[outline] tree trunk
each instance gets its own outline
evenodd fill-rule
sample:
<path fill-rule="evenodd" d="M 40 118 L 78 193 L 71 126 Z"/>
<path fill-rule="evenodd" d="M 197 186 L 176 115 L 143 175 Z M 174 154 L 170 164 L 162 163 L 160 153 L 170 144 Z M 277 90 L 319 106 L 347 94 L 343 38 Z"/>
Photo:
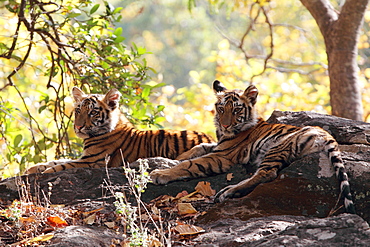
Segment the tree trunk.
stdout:
<path fill-rule="evenodd" d="M 332 109 L 332 114 L 341 117 L 357 120 L 363 120 L 363 111 L 361 95 L 358 77 L 357 51 L 357 46 L 360 30 L 362 26 L 364 14 L 369 0 L 347 0 L 343 6 L 340 13 L 334 9 L 328 0 L 301 0 L 302 4 L 307 8 L 316 21 L 324 38 L 328 60 L 328 66 L 330 82 L 330 102 Z"/>

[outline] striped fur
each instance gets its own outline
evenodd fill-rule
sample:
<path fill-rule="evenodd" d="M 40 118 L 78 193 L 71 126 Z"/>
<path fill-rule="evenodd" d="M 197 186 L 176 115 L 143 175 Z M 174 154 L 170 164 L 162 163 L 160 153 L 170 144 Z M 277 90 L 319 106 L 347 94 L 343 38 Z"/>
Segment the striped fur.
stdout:
<path fill-rule="evenodd" d="M 125 161 L 130 163 L 135 161 L 140 158 L 155 157 L 159 156 L 172 159 L 201 143 L 209 143 L 213 141 L 211 137 L 203 133 L 194 131 L 156 130 L 141 131 L 136 129 L 119 110 L 119 101 L 121 94 L 115 89 L 110 90 L 106 95 L 91 94 L 87 95 L 75 86 L 72 91 L 75 101 L 75 114 L 74 129 L 77 135 L 84 139 L 84 148 L 82 156 L 76 160 L 59 160 L 38 164 L 30 168 L 25 172 L 28 174 L 41 172 L 46 173 L 55 172 L 71 168 L 92 167 L 104 167 L 108 156 L 109 158 L 108 167 L 117 167 L 122 165 L 122 156 Z"/>
<path fill-rule="evenodd" d="M 152 171 L 151 176 L 153 182 L 159 184 L 165 184 L 171 181 L 187 178 L 203 177 L 226 172 L 233 164 L 247 164 L 259 167 L 253 176 L 235 185 L 228 186 L 217 193 L 215 200 L 221 202 L 228 198 L 235 198 L 247 195 L 259 184 L 269 182 L 277 178 L 278 172 L 302 156 L 321 151 L 327 152 L 330 161 L 334 167 L 337 175 L 344 200 L 346 211 L 351 213 L 355 212 L 349 185 L 348 179 L 336 140 L 327 132 L 321 128 L 308 126 L 304 128 L 281 124 L 271 124 L 256 116 L 255 107 L 258 91 L 256 87 L 251 84 L 245 91 L 237 90 L 227 90 L 219 81 L 215 81 L 213 87 L 217 97 L 215 123 L 217 130 L 218 143 L 213 145 L 209 144 L 198 146 L 187 152 L 190 159 L 185 159 L 176 166 L 170 169 Z"/>

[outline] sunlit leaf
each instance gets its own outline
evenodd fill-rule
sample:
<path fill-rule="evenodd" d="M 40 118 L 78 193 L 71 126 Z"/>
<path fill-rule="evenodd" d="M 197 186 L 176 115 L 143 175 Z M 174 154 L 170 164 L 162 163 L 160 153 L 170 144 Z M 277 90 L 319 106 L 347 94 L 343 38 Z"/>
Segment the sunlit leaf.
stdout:
<path fill-rule="evenodd" d="M 117 27 L 119 28 L 116 28 L 113 34 L 118 37 L 119 36 L 122 34 L 123 30 L 121 27 Z"/>
<path fill-rule="evenodd" d="M 234 176 L 233 177 L 233 173 L 228 173 L 226 176 L 226 180 L 229 181 L 231 181 Z"/>
<path fill-rule="evenodd" d="M 147 98 L 149 95 L 151 91 L 151 88 L 147 87 L 145 87 L 142 92 L 141 95 L 143 98 Z"/>
<path fill-rule="evenodd" d="M 185 224 L 180 224 L 182 225 L 177 225 L 176 227 L 172 228 L 181 235 L 192 235 L 202 233 L 206 231 L 202 228 L 197 226 Z"/>
<path fill-rule="evenodd" d="M 178 203 L 177 207 L 178 209 L 178 214 L 180 215 L 193 214 L 197 213 L 197 210 L 190 204 L 192 203 Z"/>
<path fill-rule="evenodd" d="M 96 12 L 100 6 L 100 4 L 97 4 L 93 6 L 90 11 L 90 14 L 92 14 Z"/>
<path fill-rule="evenodd" d="M 54 237 L 54 233 L 49 233 L 47 234 L 38 236 L 26 242 L 31 243 L 40 242 L 47 241 L 53 238 Z"/>
<path fill-rule="evenodd" d="M 14 144 L 13 142 L 14 147 L 19 147 L 20 143 L 23 139 L 23 136 L 20 134 L 18 134 L 14 139 Z"/>
<path fill-rule="evenodd" d="M 211 182 L 202 181 L 200 182 L 196 185 L 195 190 L 202 194 L 202 195 L 207 196 L 214 196 L 216 192 L 211 188 L 210 183 Z"/>
<path fill-rule="evenodd" d="M 87 217 L 83 220 L 85 224 L 91 225 L 95 223 L 96 215 L 96 213 L 94 213 Z"/>
<path fill-rule="evenodd" d="M 54 227 L 61 227 L 68 226 L 68 223 L 63 219 L 58 216 L 51 216 L 47 217 L 47 223 L 50 225 Z"/>

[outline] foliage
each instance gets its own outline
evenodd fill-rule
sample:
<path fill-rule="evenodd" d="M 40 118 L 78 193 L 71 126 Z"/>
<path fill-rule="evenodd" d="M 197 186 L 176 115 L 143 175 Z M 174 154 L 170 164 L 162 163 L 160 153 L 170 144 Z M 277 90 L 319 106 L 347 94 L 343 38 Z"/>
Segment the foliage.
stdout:
<path fill-rule="evenodd" d="M 214 133 L 212 118 L 214 96 L 210 86 L 215 77 L 231 88 L 245 88 L 252 81 L 260 91 L 258 105 L 260 114 L 266 118 L 275 110 L 312 110 L 324 113 L 330 112 L 329 97 L 329 84 L 324 43 L 314 20 L 307 10 L 297 1 L 256 1 L 252 0 L 224 1 L 180 1 L 164 0 L 149 2 L 143 0 L 99 2 L 70 0 L 62 3 L 57 1 L 46 4 L 26 4 L 24 13 L 20 12 L 23 1 L 1 2 L 2 16 L 0 20 L 0 62 L 1 66 L 0 75 L 7 86 L 0 93 L 0 152 L 5 153 L 0 162 L 0 169 L 10 167 L 3 176 L 12 176 L 28 162 L 32 163 L 65 156 L 77 157 L 81 150 L 81 140 L 76 138 L 71 128 L 72 100 L 69 96 L 70 87 L 76 83 L 86 91 L 104 92 L 111 87 L 116 87 L 125 94 L 122 100 L 124 109 L 131 121 L 141 128 L 160 123 L 167 128 L 200 130 L 209 133 Z M 365 16 L 365 26 L 359 41 L 360 82 L 362 86 L 366 120 L 370 114 L 369 93 L 370 87 L 368 81 L 370 77 L 368 56 L 369 52 L 368 38 L 370 14 L 369 10 Z M 13 37 L 19 24 L 17 43 Z M 155 70 L 159 72 L 154 78 L 149 77 Z M 19 21 L 19 14 L 26 16 L 25 20 Z M 331 1 L 335 8 L 339 8 L 337 1 Z M 13 84 L 8 79 L 9 75 Z"/>
<path fill-rule="evenodd" d="M 175 1 L 161 0 L 149 6 L 143 1 L 136 1 L 128 4 L 126 8 L 131 10 L 129 14 L 125 15 L 121 24 L 128 39 L 149 47 L 153 53 L 147 56 L 148 60 L 160 73 L 157 80 L 166 82 L 168 86 L 164 87 L 160 95 L 154 94 L 159 102 L 167 106 L 164 110 L 167 121 L 164 125 L 169 128 L 183 128 L 214 132 L 211 119 L 214 99 L 210 86 L 215 77 L 231 88 L 246 88 L 252 81 L 260 91 L 258 106 L 260 114 L 267 119 L 274 109 L 285 110 L 312 110 L 323 113 L 331 112 L 329 101 L 329 81 L 327 67 L 327 59 L 324 42 L 315 20 L 299 1 L 256 1 L 252 0 L 230 1 Z M 368 77 L 362 76 L 367 67 L 369 47 L 366 48 L 368 19 L 368 13 L 365 17 L 365 29 L 359 44 L 360 81 L 363 92 L 365 112 L 368 105 Z M 339 1 L 330 1 L 339 10 Z M 184 7 L 190 7 L 190 12 Z"/>
<path fill-rule="evenodd" d="M 4 83 L 0 88 L 0 137 L 1 143 L 0 150 L 7 155 L 1 159 L 0 169 L 8 168 L 3 176 L 11 176 L 24 169 L 27 163 L 37 163 L 53 157 L 50 150 L 54 150 L 55 158 L 78 156 L 81 150 L 81 141 L 76 137 L 71 129 L 72 101 L 68 95 L 72 85 L 78 85 L 88 92 L 97 93 L 106 93 L 109 89 L 115 87 L 123 93 L 123 101 L 132 122 L 145 126 L 154 125 L 158 126 L 163 117 L 159 116 L 163 106 L 154 106 L 149 100 L 153 90 L 163 85 L 150 80 L 150 73 L 156 72 L 147 63 L 143 55 L 148 53 L 145 48 L 138 46 L 133 42 L 130 48 L 123 43 L 125 39 L 122 35 L 122 28 L 116 28 L 115 24 L 120 21 L 122 8 L 116 8 L 106 1 L 63 1 L 43 2 L 22 0 L 2 2 L 0 7 L 4 14 L 0 20 L 3 25 L 0 40 L 0 61 Z"/>

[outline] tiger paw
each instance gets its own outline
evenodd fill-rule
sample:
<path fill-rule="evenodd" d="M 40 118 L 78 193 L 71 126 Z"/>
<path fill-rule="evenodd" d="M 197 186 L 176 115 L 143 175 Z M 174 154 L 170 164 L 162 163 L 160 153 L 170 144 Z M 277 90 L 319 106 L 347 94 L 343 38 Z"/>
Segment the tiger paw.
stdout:
<path fill-rule="evenodd" d="M 217 204 L 218 203 L 225 201 L 228 198 L 236 198 L 241 197 L 240 193 L 238 193 L 238 187 L 235 185 L 230 185 L 220 190 L 215 196 L 214 200 Z"/>
<path fill-rule="evenodd" d="M 171 169 L 160 169 L 162 170 L 156 169 L 150 173 L 151 181 L 155 184 L 166 184 L 171 181 L 175 180 L 173 174 L 171 174 Z"/>
<path fill-rule="evenodd" d="M 41 173 L 43 172 L 48 168 L 47 163 L 42 163 L 38 164 L 28 168 L 24 173 L 24 174 L 28 174 Z"/>

